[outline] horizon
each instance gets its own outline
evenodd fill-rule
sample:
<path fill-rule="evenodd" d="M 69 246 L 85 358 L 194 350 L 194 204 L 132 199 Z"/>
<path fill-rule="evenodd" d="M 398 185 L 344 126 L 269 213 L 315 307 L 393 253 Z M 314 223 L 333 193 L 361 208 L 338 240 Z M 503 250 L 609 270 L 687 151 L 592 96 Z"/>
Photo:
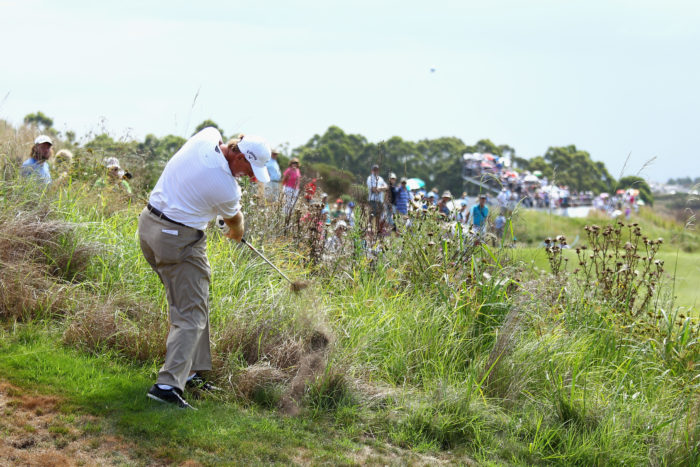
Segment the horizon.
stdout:
<path fill-rule="evenodd" d="M 513 147 L 519 157 L 543 156 L 548 147 L 574 145 L 605 164 L 612 176 L 639 175 L 653 183 L 686 176 L 700 177 L 700 159 L 692 155 L 700 140 L 693 123 L 700 100 L 695 84 L 700 76 L 700 62 L 691 59 L 700 51 L 700 6 L 689 1 L 651 2 L 559 2 L 538 0 L 524 6 L 513 0 L 498 3 L 436 1 L 430 5 L 389 1 L 378 4 L 364 1 L 322 8 L 321 2 L 306 0 L 290 5 L 280 1 L 232 6 L 220 1 L 205 9 L 180 2 L 100 4 L 74 0 L 59 4 L 38 0 L 18 3 L 0 0 L 4 24 L 0 38 L 7 45 L 0 82 L 0 117 L 17 126 L 27 114 L 41 111 L 54 120 L 56 131 L 72 130 L 79 136 L 105 129 L 112 137 L 142 139 L 147 134 L 189 136 L 197 124 L 211 118 L 228 134 L 239 131 L 263 135 L 273 146 L 299 147 L 332 125 L 376 143 L 397 136 L 409 141 L 455 136 L 470 146 L 482 138 Z"/>

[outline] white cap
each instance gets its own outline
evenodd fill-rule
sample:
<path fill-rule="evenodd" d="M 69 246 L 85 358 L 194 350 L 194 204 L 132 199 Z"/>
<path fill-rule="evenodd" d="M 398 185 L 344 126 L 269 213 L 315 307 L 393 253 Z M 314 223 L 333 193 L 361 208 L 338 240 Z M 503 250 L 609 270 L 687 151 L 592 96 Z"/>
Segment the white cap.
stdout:
<path fill-rule="evenodd" d="M 347 229 L 347 225 L 345 221 L 343 220 L 338 220 L 335 226 L 335 230 L 342 227 L 342 228 Z"/>
<path fill-rule="evenodd" d="M 270 181 L 269 174 L 266 167 L 266 163 L 271 159 L 271 148 L 263 139 L 257 136 L 245 135 L 238 144 L 238 148 L 245 156 L 252 168 L 256 179 L 261 182 L 266 183 Z"/>
<path fill-rule="evenodd" d="M 103 162 L 104 166 L 108 168 L 113 166 L 120 167 L 120 165 L 119 160 L 115 157 L 106 157 Z"/>
<path fill-rule="evenodd" d="M 36 145 L 46 143 L 50 143 L 48 144 L 53 145 L 52 141 L 50 137 L 46 135 L 40 135 L 35 139 L 34 144 Z"/>

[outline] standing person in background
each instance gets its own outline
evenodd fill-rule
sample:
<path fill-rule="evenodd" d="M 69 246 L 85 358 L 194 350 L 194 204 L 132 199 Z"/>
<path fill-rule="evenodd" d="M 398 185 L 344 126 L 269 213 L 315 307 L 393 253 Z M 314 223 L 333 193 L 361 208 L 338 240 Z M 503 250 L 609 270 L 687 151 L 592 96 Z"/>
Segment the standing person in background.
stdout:
<path fill-rule="evenodd" d="M 501 210 L 496 218 L 494 222 L 494 226 L 495 234 L 497 238 L 496 240 L 498 245 L 502 242 L 505 226 L 507 221 L 505 216 L 503 210 Z"/>
<path fill-rule="evenodd" d="M 326 225 L 330 225 L 331 221 L 331 214 L 330 207 L 328 201 L 328 194 L 326 193 L 322 193 L 321 196 L 321 202 L 322 208 L 321 212 L 325 217 L 324 216 L 324 221 Z"/>
<path fill-rule="evenodd" d="M 380 229 L 380 224 L 382 219 L 384 199 L 384 193 L 389 189 L 384 179 L 379 174 L 379 166 L 375 164 L 372 166 L 371 173 L 367 179 L 367 185 L 369 194 L 368 199 L 370 207 L 370 216 L 374 218 L 375 226 L 375 233 L 379 235 Z"/>
<path fill-rule="evenodd" d="M 52 180 L 48 161 L 53 154 L 52 148 L 53 144 L 50 137 L 46 135 L 39 135 L 35 140 L 31 150 L 30 157 L 22 165 L 20 173 L 26 177 L 34 177 L 45 184 L 49 184 Z"/>
<path fill-rule="evenodd" d="M 354 212 L 355 206 L 355 202 L 351 201 L 347 204 L 346 213 L 346 218 L 348 222 L 350 228 L 353 228 L 355 224 Z"/>
<path fill-rule="evenodd" d="M 479 203 L 474 205 L 471 209 L 470 214 L 470 218 L 475 231 L 479 234 L 483 233 L 486 225 L 486 221 L 488 216 L 489 210 L 487 205 L 486 207 L 486 195 L 482 193 L 479 197 Z"/>
<path fill-rule="evenodd" d="M 271 151 L 271 158 L 266 165 L 267 170 L 271 180 L 265 186 L 265 194 L 267 199 L 274 200 L 279 196 L 280 188 L 280 184 L 282 177 L 278 161 L 278 151 Z"/>
<path fill-rule="evenodd" d="M 389 196 L 388 202 L 386 206 L 386 214 L 388 221 L 389 225 L 391 226 L 393 231 L 396 231 L 396 226 L 394 220 L 394 215 L 396 212 L 396 195 L 400 187 L 397 183 L 397 178 L 396 174 L 392 172 L 389 176 L 389 186 L 387 192 Z"/>
<path fill-rule="evenodd" d="M 284 198 L 284 211 L 286 217 L 290 216 L 299 195 L 299 188 L 301 176 L 299 167 L 300 163 L 298 158 L 295 157 L 290 160 L 288 168 L 284 171 L 282 179 Z"/>
<path fill-rule="evenodd" d="M 408 214 L 408 210 L 409 200 L 411 199 L 411 195 L 407 188 L 407 179 L 404 177 L 402 177 L 398 188 L 395 194 L 395 203 L 396 211 L 401 217 L 401 219 L 405 219 Z"/>
<path fill-rule="evenodd" d="M 95 182 L 94 186 L 98 188 L 105 188 L 111 186 L 118 187 L 126 193 L 128 194 L 132 194 L 132 190 L 127 180 L 131 175 L 120 167 L 120 164 L 118 159 L 114 157 L 108 157 L 103 162 L 107 173 L 101 177 Z"/>
<path fill-rule="evenodd" d="M 450 207 L 451 207 L 452 196 L 450 191 L 446 190 L 442 195 L 440 199 L 437 204 L 438 213 L 446 219 L 450 220 L 452 216 Z"/>
<path fill-rule="evenodd" d="M 244 218 L 240 208 L 241 190 L 235 178 L 243 176 L 254 177 L 263 184 L 269 181 L 266 164 L 270 157 L 270 147 L 260 138 L 248 135 L 223 143 L 221 133 L 213 127 L 207 127 L 190 138 L 167 163 L 151 194 L 147 205 L 140 214 L 138 229 L 141 248 L 144 256 L 165 287 L 169 311 L 170 330 L 167 337 L 165 362 L 159 372 L 157 380 L 147 393 L 149 398 L 183 408 L 192 409 L 182 396 L 185 387 L 200 391 L 217 390 L 199 374 L 212 368 L 209 337 L 209 291 L 211 271 L 206 252 L 206 237 L 204 230 L 210 221 L 221 215 L 229 228 L 228 237 L 240 243 L 244 233 Z"/>

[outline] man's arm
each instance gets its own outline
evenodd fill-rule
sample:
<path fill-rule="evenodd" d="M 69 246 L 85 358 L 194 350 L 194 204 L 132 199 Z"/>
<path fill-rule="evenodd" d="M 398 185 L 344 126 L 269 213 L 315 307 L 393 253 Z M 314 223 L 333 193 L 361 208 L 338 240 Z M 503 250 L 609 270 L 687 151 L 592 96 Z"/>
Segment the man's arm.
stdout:
<path fill-rule="evenodd" d="M 241 211 L 240 211 L 230 219 L 224 219 L 224 221 L 229 228 L 229 232 L 225 235 L 229 238 L 240 242 L 243 237 L 245 226 L 244 217 Z"/>

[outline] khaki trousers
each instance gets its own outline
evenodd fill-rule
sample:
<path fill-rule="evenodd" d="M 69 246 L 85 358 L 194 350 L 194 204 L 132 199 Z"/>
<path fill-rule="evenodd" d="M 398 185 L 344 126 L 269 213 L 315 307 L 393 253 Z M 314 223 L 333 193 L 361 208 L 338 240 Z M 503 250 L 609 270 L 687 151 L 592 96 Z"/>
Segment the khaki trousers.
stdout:
<path fill-rule="evenodd" d="M 138 229 L 141 249 L 147 261 L 159 277 L 165 288 L 169 307 L 170 330 L 167 338 L 165 363 L 159 372 L 157 383 L 170 385 L 183 390 L 190 371 L 204 371 L 211 370 L 211 358 L 209 336 L 209 315 L 208 302 L 211 271 L 206 254 L 206 236 L 202 231 L 178 225 L 162 219 L 145 209 L 140 213 Z"/>

